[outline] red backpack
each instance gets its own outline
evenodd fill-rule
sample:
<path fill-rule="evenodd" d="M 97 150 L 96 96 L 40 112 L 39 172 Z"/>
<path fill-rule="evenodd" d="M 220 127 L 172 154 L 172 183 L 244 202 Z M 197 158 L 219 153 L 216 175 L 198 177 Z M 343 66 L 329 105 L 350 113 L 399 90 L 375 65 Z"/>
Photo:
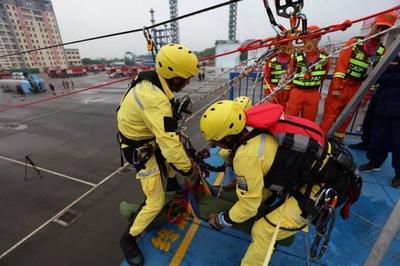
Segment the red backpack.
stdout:
<path fill-rule="evenodd" d="M 277 104 L 265 103 L 254 106 L 245 112 L 247 120 L 246 125 L 259 130 L 265 130 L 276 137 L 280 145 L 284 142 L 284 137 L 288 135 L 293 135 L 299 137 L 306 138 L 317 143 L 322 149 L 325 145 L 325 136 L 322 130 L 315 122 L 302 118 L 285 114 L 283 112 L 283 106 Z"/>

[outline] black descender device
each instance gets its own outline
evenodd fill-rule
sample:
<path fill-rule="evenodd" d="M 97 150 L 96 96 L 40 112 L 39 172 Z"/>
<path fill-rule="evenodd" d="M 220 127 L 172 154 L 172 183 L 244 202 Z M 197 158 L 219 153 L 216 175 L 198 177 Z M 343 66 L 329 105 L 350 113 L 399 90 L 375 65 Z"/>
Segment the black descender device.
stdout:
<path fill-rule="evenodd" d="M 292 34 L 299 28 L 301 23 L 301 32 L 305 33 L 307 28 L 307 20 L 305 15 L 301 13 L 302 9 L 304 5 L 304 0 L 274 0 L 277 16 L 289 19 L 290 20 L 291 32 Z M 264 5 L 266 10 L 271 24 L 276 33 L 280 36 L 284 36 L 287 35 L 287 31 L 285 27 L 277 23 L 275 19 L 274 15 L 268 2 L 268 0 L 263 0 Z"/>

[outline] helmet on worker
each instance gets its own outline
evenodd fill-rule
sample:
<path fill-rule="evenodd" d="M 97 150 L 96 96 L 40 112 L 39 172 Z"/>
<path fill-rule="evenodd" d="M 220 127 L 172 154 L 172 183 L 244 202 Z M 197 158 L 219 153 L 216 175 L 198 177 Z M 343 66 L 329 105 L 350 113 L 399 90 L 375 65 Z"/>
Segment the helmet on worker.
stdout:
<path fill-rule="evenodd" d="M 168 85 L 175 91 L 179 91 L 188 83 L 190 78 L 197 75 L 199 70 L 198 58 L 193 51 L 184 46 L 180 44 L 167 44 L 162 47 L 158 52 L 155 59 L 155 63 L 156 71 L 158 75 L 168 81 Z M 179 88 L 173 88 L 175 87 L 181 87 Z"/>
<path fill-rule="evenodd" d="M 393 26 L 395 23 L 397 19 L 397 15 L 396 11 L 390 11 L 392 12 L 387 12 L 377 16 L 374 23 L 373 25 L 372 23 L 370 35 L 373 35 L 379 32 L 387 29 Z M 382 39 L 382 35 L 378 37 Z"/>
<path fill-rule="evenodd" d="M 321 39 L 321 34 L 316 34 L 309 37 L 310 38 L 305 38 L 305 47 L 306 51 L 310 52 L 311 51 L 316 51 L 318 50 L 318 46 Z M 307 33 L 312 33 L 319 30 L 320 28 L 319 26 L 315 25 L 309 25 L 307 28 Z"/>
<path fill-rule="evenodd" d="M 217 142 L 222 142 L 226 143 L 226 137 L 230 136 L 234 136 L 240 134 L 245 127 L 246 121 L 246 116 L 244 112 L 243 107 L 234 101 L 230 100 L 223 100 L 217 102 L 213 104 L 205 111 L 201 117 L 200 122 L 200 129 L 203 136 L 205 140 L 210 141 Z"/>
<path fill-rule="evenodd" d="M 249 109 L 253 106 L 252 101 L 248 96 L 239 96 L 233 100 L 236 103 L 241 106 L 243 111 L 245 111 Z"/>
<path fill-rule="evenodd" d="M 198 59 L 196 55 L 191 50 L 184 46 L 180 44 L 167 44 L 162 47 L 157 54 L 156 59 L 156 72 L 161 76 L 166 79 L 170 79 L 176 77 L 180 77 L 186 79 L 196 76 L 199 70 Z"/>
<path fill-rule="evenodd" d="M 380 15 L 376 17 L 375 24 L 378 26 L 388 27 L 392 27 L 395 23 L 397 19 L 397 16 L 396 11 L 390 11 L 392 12 L 387 12 Z"/>
<path fill-rule="evenodd" d="M 316 25 L 309 25 L 307 28 L 307 33 L 312 33 L 316 31 L 320 30 L 320 27 Z M 320 36 L 322 35 L 318 34 L 316 35 L 309 39 L 319 39 L 322 37 Z"/>

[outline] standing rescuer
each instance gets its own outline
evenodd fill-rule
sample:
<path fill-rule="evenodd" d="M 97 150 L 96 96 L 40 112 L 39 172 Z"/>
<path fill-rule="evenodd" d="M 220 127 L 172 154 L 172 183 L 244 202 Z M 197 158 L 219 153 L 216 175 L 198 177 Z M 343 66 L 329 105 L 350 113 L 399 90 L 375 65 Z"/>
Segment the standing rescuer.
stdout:
<path fill-rule="evenodd" d="M 140 182 L 146 198 L 145 204 L 137 214 L 135 218 L 122 237 L 120 243 L 126 259 L 130 265 L 141 265 L 145 262 L 143 256 L 137 245 L 136 239 L 146 228 L 160 212 L 164 204 L 165 195 L 163 187 L 162 176 L 168 176 L 167 191 L 177 190 L 176 171 L 180 172 L 190 183 L 197 179 L 198 174 L 187 155 L 176 131 L 177 123 L 173 117 L 174 92 L 179 92 L 188 84 L 190 79 L 198 74 L 198 59 L 192 51 L 180 44 L 169 44 L 162 47 L 157 54 L 155 63 L 156 71 L 141 72 L 132 83 L 122 99 L 117 117 L 118 121 L 119 139 L 122 151 L 127 161 L 134 165 L 137 171 L 136 177 Z"/>
<path fill-rule="evenodd" d="M 290 46 L 282 45 L 276 45 L 275 48 L 279 50 L 278 54 L 270 60 L 265 63 L 264 74 L 264 95 L 267 96 L 271 94 L 277 87 L 281 80 L 282 76 L 286 75 L 289 63 L 291 59 L 291 54 L 289 50 L 290 50 Z M 278 92 L 272 97 L 271 102 L 277 103 L 285 106 L 286 101 L 287 102 L 290 91 L 290 84 L 284 87 L 285 88 Z"/>
<path fill-rule="evenodd" d="M 351 48 L 344 49 L 339 55 L 332 81 L 330 84 L 328 95 L 325 102 L 324 113 L 320 126 L 327 133 L 334 122 L 345 107 L 360 87 L 362 83 L 366 78 L 371 67 L 376 65 L 383 54 L 385 49 L 381 42 L 382 36 L 381 35 L 361 43 L 357 44 Z M 394 25 L 397 18 L 395 11 L 377 16 L 375 21 L 368 36 L 373 35 Z M 350 123 L 354 113 L 343 122 L 341 126 L 335 134 L 336 138 L 343 139 L 345 134 L 346 129 Z M 346 47 L 364 39 L 364 37 L 353 37 L 345 45 Z"/>
<path fill-rule="evenodd" d="M 289 69 L 294 69 L 295 75 L 290 92 L 288 101 L 286 104 L 285 113 L 292 115 L 299 116 L 314 122 L 317 115 L 320 96 L 320 92 L 319 91 L 325 79 L 329 69 L 329 64 L 326 53 L 317 48 L 321 38 L 319 35 L 311 39 L 305 40 L 306 43 L 304 51 L 296 52 L 294 56 L 293 65 Z M 320 27 L 312 25 L 306 29 L 310 32 L 316 31 Z M 321 61 L 310 70 L 309 67 L 319 61 Z"/>

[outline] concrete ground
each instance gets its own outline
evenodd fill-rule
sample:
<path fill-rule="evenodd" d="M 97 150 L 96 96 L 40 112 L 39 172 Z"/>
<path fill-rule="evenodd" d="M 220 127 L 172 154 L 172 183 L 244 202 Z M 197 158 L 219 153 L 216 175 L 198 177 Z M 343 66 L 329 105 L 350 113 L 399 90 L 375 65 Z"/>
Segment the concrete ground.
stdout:
<path fill-rule="evenodd" d="M 119 214 L 118 205 L 122 201 L 138 202 L 144 197 L 131 169 L 120 169 L 119 150 L 116 143 L 116 107 L 129 83 L 125 81 L 59 98 L 52 98 L 51 92 L 26 96 L 23 102 L 14 94 L 0 92 L 0 188 L 0 266 L 29 265 L 118 265 L 123 257 L 117 242 L 127 223 Z M 362 265 L 379 235 L 395 203 L 400 196 L 400 191 L 387 185 L 393 173 L 389 157 L 381 172 L 363 174 L 364 187 L 362 196 L 352 209 L 351 220 L 338 222 L 326 254 L 319 263 L 311 262 L 306 252 L 315 233 L 299 235 L 294 246 L 287 248 L 278 247 L 271 261 L 271 265 Z M 145 250 L 151 266 L 181 261 L 183 265 L 238 265 L 249 242 L 249 236 L 238 235 L 234 232 L 216 232 L 210 229 L 206 223 L 199 224 L 197 234 L 194 223 L 185 225 L 183 229 L 167 224 L 168 232 L 180 232 L 179 240 L 174 243 L 169 252 L 154 249 L 151 242 L 159 232 L 155 231 L 145 235 L 142 242 L 150 248 Z M 75 91 L 110 81 L 105 74 L 74 78 Z M 211 84 L 199 89 L 205 82 L 199 83 L 195 78 L 186 90 L 194 99 L 198 99 L 226 80 L 216 80 Z M 399 260 L 400 241 L 397 233 L 381 265 L 397 265 Z M 198 116 L 187 122 L 187 133 L 192 136 L 195 146 L 199 148 L 203 145 L 198 128 Z M 67 211 L 77 214 L 77 219 L 67 227 L 54 221 Z M 62 90 L 62 79 L 46 80 L 56 85 L 56 97 L 73 91 Z M 221 89 L 198 103 L 194 108 L 195 111 L 222 93 Z M 42 178 L 31 168 L 24 168 L 26 155 L 34 162 L 40 171 Z M 359 165 L 367 160 L 363 152 L 352 152 Z M 51 100 L 26 106 L 21 106 L 47 98 Z M 180 254 L 181 260 L 177 260 L 176 254 Z M 185 252 L 180 248 L 186 245 Z"/>
<path fill-rule="evenodd" d="M 44 102 L 0 112 L 0 208 L 1 212 L 0 233 L 0 265 L 115 265 L 120 262 L 122 255 L 118 243 L 119 238 L 127 223 L 119 216 L 118 205 L 123 200 L 136 202 L 144 198 L 138 183 L 134 179 L 134 171 L 127 169 L 121 171 L 119 151 L 116 141 L 116 109 L 129 82 L 125 81 L 100 88 L 62 97 Z M 0 93 L 0 110 L 11 107 L 53 97 L 50 91 L 45 93 L 25 96 L 24 102 L 13 93 Z M 111 81 L 105 74 L 91 75 L 73 79 L 76 90 Z M 78 214 L 78 218 L 68 227 L 52 221 L 68 210 Z M 27 181 L 25 181 L 25 158 L 27 154 L 39 169 L 43 178 L 39 178 L 33 168 L 27 168 Z M 62 89 L 62 79 L 45 80 L 47 85 L 49 81 L 55 85 L 57 96 L 69 91 Z M 201 83 L 194 79 L 185 92 L 195 92 Z M 188 123 L 189 133 L 198 131 L 196 117 Z M 195 99 L 205 94 L 210 89 L 204 88 L 192 95 Z M 197 143 L 201 139 L 198 132 L 193 136 Z M 223 81 L 215 81 L 208 88 L 217 86 Z M 197 105 L 200 106 L 216 94 Z"/>

